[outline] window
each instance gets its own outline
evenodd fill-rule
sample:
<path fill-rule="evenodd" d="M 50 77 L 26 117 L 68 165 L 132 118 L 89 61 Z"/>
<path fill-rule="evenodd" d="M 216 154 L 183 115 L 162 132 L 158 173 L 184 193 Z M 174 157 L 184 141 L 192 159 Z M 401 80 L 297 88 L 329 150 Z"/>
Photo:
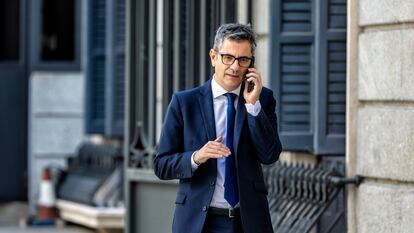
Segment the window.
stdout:
<path fill-rule="evenodd" d="M 346 0 L 331 0 L 327 1 L 313 0 L 279 0 L 272 2 L 271 42 L 272 54 L 271 86 L 278 95 L 278 119 L 280 135 L 284 149 L 289 151 L 305 151 L 315 154 L 345 154 L 345 121 L 346 55 Z"/>
<path fill-rule="evenodd" d="M 94 133 L 103 134 L 112 137 L 123 137 L 124 119 L 125 57 L 125 28 L 126 24 L 125 7 L 125 0 L 92 0 L 88 2 L 88 45 L 87 68 L 87 74 L 86 129 L 87 133 Z"/>
<path fill-rule="evenodd" d="M 20 1 L 12 0 L 8 0 L 6 1 L 0 1 L 0 61 L 17 61 L 19 58 L 19 52 L 20 31 L 19 33 L 20 25 Z"/>
<path fill-rule="evenodd" d="M 80 0 L 62 0 L 58 1 L 50 0 L 34 0 L 29 2 L 33 21 L 29 22 L 32 38 L 30 41 L 31 54 L 30 61 L 32 69 L 39 70 L 80 70 L 80 45 L 79 41 L 80 29 Z"/>
<path fill-rule="evenodd" d="M 75 2 L 72 0 L 62 0 L 58 1 L 52 0 L 43 0 L 42 4 L 41 47 L 41 61 L 74 61 L 75 57 L 75 19 L 74 21 L 75 13 Z"/>

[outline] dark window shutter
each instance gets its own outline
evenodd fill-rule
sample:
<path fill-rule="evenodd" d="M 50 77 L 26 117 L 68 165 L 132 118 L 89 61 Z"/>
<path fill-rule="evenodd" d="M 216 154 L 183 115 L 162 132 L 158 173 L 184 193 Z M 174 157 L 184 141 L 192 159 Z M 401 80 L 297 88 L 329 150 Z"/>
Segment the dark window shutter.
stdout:
<path fill-rule="evenodd" d="M 345 134 L 345 113 L 346 105 L 345 101 L 346 97 L 346 41 L 340 41 L 338 42 L 334 41 L 330 41 L 328 44 L 328 68 L 327 66 L 328 74 L 327 79 L 328 87 L 327 94 L 328 92 L 327 103 L 327 113 L 328 119 L 327 124 L 327 134 Z"/>
<path fill-rule="evenodd" d="M 86 104 L 86 133 L 103 133 L 104 129 L 105 111 L 105 67 L 106 59 L 105 55 L 106 33 L 106 23 L 105 19 L 106 11 L 106 0 L 93 0 L 89 2 L 89 18 L 88 49 L 87 84 L 86 82 L 87 89 L 86 96 L 87 99 Z"/>
<path fill-rule="evenodd" d="M 281 110 L 280 121 L 281 119 L 280 129 L 285 132 L 299 131 L 306 132 L 310 132 L 310 77 L 311 73 L 310 56 L 310 45 L 306 44 L 302 45 L 298 44 L 282 44 L 281 47 L 281 93 Z"/>
<path fill-rule="evenodd" d="M 345 120 L 346 98 L 346 0 L 329 0 L 321 3 L 321 19 L 319 23 L 319 44 L 320 56 L 318 59 L 320 62 L 317 84 L 318 90 L 316 96 L 316 100 L 320 105 L 317 110 L 319 116 L 317 122 L 315 152 L 319 154 L 345 154 L 345 130 L 346 124 Z"/>
<path fill-rule="evenodd" d="M 123 134 L 124 120 L 125 64 L 125 1 L 121 0 L 93 0 L 89 2 L 89 13 L 88 55 L 87 76 L 86 133 L 104 134 L 111 137 L 115 136 L 120 138 Z"/>
<path fill-rule="evenodd" d="M 328 23 L 329 21 L 328 28 L 331 29 L 341 29 L 345 30 L 346 28 L 346 18 L 347 4 L 346 0 L 329 0 L 328 3 Z"/>
<path fill-rule="evenodd" d="M 284 150 L 312 150 L 313 136 L 311 99 L 312 95 L 313 75 L 313 67 L 312 61 L 314 41 L 312 29 L 312 3 L 310 0 L 298 1 L 281 0 L 272 2 L 272 9 L 277 9 L 272 15 L 273 24 L 271 38 L 273 44 L 272 63 L 271 73 L 276 75 L 272 79 L 274 89 L 278 95 L 278 116 L 279 132 Z"/>
<path fill-rule="evenodd" d="M 306 151 L 316 154 L 344 154 L 345 149 L 346 63 L 346 0 L 313 1 L 309 0 L 280 0 L 271 2 L 272 17 L 271 41 L 272 45 L 272 61 L 271 72 L 273 76 L 271 80 L 272 87 L 278 95 L 278 118 L 280 136 L 284 149 L 289 151 Z M 314 12 L 318 12 L 317 18 Z"/>
<path fill-rule="evenodd" d="M 304 0 L 300 1 L 292 0 L 282 0 L 281 3 L 282 4 L 281 11 L 279 15 L 281 18 L 281 26 L 282 24 L 281 31 L 284 32 L 310 32 L 312 29 L 312 4 L 311 0 Z"/>
<path fill-rule="evenodd" d="M 114 136 L 121 137 L 123 134 L 124 117 L 125 67 L 125 41 L 126 11 L 125 6 L 126 2 L 123 0 L 107 0 L 109 3 L 107 7 L 107 16 L 108 14 L 107 22 L 108 28 L 106 37 L 108 38 L 106 49 L 108 57 L 108 66 L 106 67 L 107 75 L 106 80 L 107 90 L 106 97 L 107 97 L 106 106 L 105 130 L 105 134 L 109 136 Z"/>

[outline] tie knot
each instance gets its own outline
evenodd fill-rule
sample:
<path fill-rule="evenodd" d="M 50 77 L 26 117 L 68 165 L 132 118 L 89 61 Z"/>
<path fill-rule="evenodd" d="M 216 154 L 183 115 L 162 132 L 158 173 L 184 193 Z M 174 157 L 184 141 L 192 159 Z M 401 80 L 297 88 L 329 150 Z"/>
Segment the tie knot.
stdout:
<path fill-rule="evenodd" d="M 233 103 L 236 96 L 236 94 L 232 93 L 225 93 L 224 95 L 228 98 L 229 102 Z"/>

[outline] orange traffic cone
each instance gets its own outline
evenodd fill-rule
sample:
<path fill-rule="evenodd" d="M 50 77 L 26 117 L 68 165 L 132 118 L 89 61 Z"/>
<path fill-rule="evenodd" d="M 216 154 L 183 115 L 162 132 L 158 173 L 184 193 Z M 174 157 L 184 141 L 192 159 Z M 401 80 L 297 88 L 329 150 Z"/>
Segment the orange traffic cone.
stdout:
<path fill-rule="evenodd" d="M 40 190 L 38 204 L 38 212 L 37 219 L 42 221 L 45 220 L 52 220 L 56 218 L 57 218 L 57 210 L 55 205 L 56 203 L 56 198 L 54 188 L 51 179 L 50 171 L 49 168 L 44 168 L 42 176 L 42 180 L 40 184 Z"/>

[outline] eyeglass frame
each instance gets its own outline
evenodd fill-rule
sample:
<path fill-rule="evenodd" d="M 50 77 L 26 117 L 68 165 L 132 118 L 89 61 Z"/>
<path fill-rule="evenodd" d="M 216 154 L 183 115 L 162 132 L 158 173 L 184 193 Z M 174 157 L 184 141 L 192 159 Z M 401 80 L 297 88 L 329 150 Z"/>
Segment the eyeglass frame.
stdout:
<path fill-rule="evenodd" d="M 215 50 L 215 52 L 219 55 L 220 55 L 222 63 L 229 66 L 233 65 L 236 60 L 237 60 L 239 66 L 245 68 L 251 68 L 251 64 L 254 64 L 255 58 L 254 56 L 250 57 L 245 56 L 237 57 L 237 58 L 234 56 L 230 54 L 228 54 L 220 53 L 219 51 Z M 223 60 L 223 55 L 232 57 L 234 59 L 232 63 L 230 64 L 226 64 Z M 239 61 L 239 59 L 243 59 L 241 58 L 246 58 L 250 60 L 249 66 L 242 66 Z"/>

